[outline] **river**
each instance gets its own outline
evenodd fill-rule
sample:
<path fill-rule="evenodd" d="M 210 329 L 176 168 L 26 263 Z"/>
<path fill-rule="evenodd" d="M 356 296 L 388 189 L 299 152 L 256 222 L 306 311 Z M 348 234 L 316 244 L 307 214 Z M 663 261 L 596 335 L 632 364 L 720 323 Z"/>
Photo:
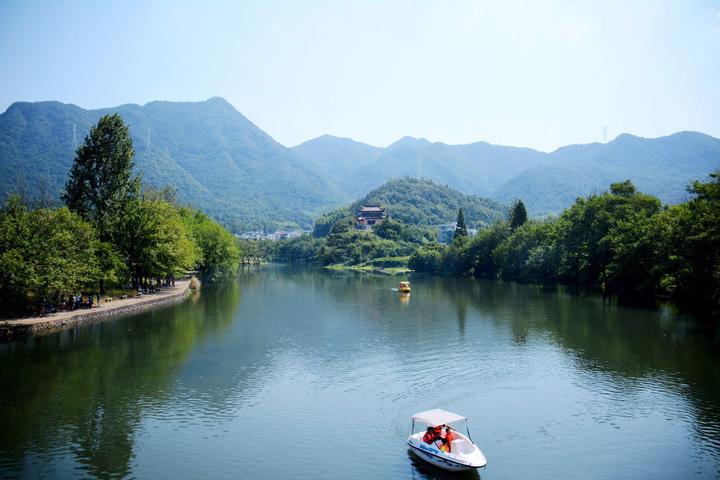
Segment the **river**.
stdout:
<path fill-rule="evenodd" d="M 240 275 L 234 282 L 208 286 L 183 304 L 48 335 L 0 344 L 0 478 L 223 478 L 372 479 L 376 478 L 589 479 L 675 479 L 720 477 L 720 352 L 694 322 L 666 307 L 655 310 L 604 304 L 600 296 L 571 296 L 566 290 L 460 278 L 412 276 L 413 294 L 405 298 L 392 289 L 400 278 L 334 273 L 316 269 L 272 266 Z M 490 462 L 479 474 L 444 474 L 414 458 L 406 446 L 411 414 L 437 406 L 468 416 L 471 434 Z"/>

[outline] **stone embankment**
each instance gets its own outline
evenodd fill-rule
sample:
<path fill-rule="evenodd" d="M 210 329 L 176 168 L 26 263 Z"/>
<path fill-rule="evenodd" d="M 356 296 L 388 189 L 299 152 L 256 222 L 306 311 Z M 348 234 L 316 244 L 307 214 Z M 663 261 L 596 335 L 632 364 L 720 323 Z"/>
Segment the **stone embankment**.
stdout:
<path fill-rule="evenodd" d="M 56 313 L 41 317 L 32 317 L 0 321 L 0 341 L 6 341 L 26 336 L 49 333 L 107 319 L 114 316 L 135 313 L 183 301 L 188 297 L 191 291 L 191 283 L 197 279 L 177 280 L 174 286 L 164 289 L 159 292 L 125 299 L 115 299 L 110 302 L 102 302 L 100 306 L 90 309 L 80 309 L 72 311 Z"/>

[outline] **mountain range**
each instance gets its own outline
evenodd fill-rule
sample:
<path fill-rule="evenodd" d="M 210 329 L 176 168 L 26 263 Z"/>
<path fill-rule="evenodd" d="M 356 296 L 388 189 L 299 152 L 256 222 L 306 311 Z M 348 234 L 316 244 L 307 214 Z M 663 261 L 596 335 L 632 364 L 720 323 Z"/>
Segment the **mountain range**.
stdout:
<path fill-rule="evenodd" d="M 134 143 L 136 169 L 142 173 L 144 182 L 150 185 L 175 187 L 179 199 L 203 210 L 235 230 L 291 221 L 309 228 L 317 214 L 344 201 L 345 197 L 339 194 L 295 153 L 274 140 L 221 98 L 212 98 L 203 102 L 151 102 L 143 106 L 129 104 L 107 109 L 89 110 L 57 102 L 14 103 L 0 117 L 0 191 L 10 191 L 21 177 L 31 191 L 43 178 L 51 195 L 56 198 L 64 187 L 74 156 L 74 148 L 81 144 L 90 127 L 104 114 L 119 112 L 127 124 Z"/>
<path fill-rule="evenodd" d="M 359 196 L 393 178 L 408 176 L 422 177 L 446 184 L 463 192 L 489 198 L 507 204 L 517 199 L 523 200 L 530 214 L 536 217 L 559 213 L 578 197 L 607 190 L 611 182 L 631 179 L 641 191 L 658 196 L 664 203 L 677 203 L 687 198 L 686 188 L 691 181 L 703 178 L 720 167 L 720 139 L 696 132 L 680 132 L 669 136 L 649 139 L 623 133 L 611 142 L 566 146 L 549 153 L 531 149 L 496 145 L 483 142 L 461 145 L 453 145 L 406 137 L 381 151 L 364 149 L 367 145 L 346 139 L 324 136 L 299 145 L 293 149 L 308 162 L 328 152 L 339 158 L 352 156 L 354 169 L 344 165 L 340 168 L 327 168 L 328 162 L 317 165 L 318 172 L 342 190 Z"/>
<path fill-rule="evenodd" d="M 550 153 L 483 142 L 455 146 L 406 136 L 383 149 L 349 139 L 325 135 L 291 148 L 279 144 L 220 97 L 201 102 L 151 102 L 143 106 L 128 104 L 112 108 L 90 110 L 57 102 L 16 102 L 0 115 L 0 192 L 11 191 L 22 180 L 32 193 L 43 182 L 49 194 L 57 198 L 65 184 L 76 146 L 80 145 L 92 125 L 104 114 L 117 112 L 125 119 L 134 142 L 136 168 L 149 185 L 174 185 L 179 199 L 203 210 L 236 231 L 252 228 L 277 226 L 287 223 L 309 228 L 318 214 L 362 197 L 394 177 L 420 177 L 505 204 L 521 198 L 533 217 L 558 213 L 578 196 L 606 190 L 612 181 L 631 179 L 640 190 L 657 196 L 666 204 L 685 200 L 688 182 L 703 178 L 720 167 L 720 139 L 695 132 L 681 132 L 664 137 L 649 139 L 624 134 L 609 142 L 562 147 Z"/>

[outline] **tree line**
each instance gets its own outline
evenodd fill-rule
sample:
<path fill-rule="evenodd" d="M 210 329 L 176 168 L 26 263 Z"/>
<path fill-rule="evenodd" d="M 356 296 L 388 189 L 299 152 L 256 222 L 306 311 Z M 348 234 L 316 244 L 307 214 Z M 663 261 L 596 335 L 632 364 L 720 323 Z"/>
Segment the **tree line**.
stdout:
<path fill-rule="evenodd" d="M 459 234 L 449 247 L 435 243 L 417 249 L 409 261 L 410 268 L 420 272 L 469 275 L 485 278 L 499 278 L 512 281 L 546 284 L 560 283 L 577 287 L 598 287 L 606 297 L 617 296 L 621 301 L 644 302 L 660 298 L 667 298 L 705 318 L 720 318 L 720 172 L 711 174 L 707 182 L 694 181 L 687 190 L 692 198 L 681 204 L 663 207 L 657 198 L 637 191 L 630 181 L 615 183 L 604 193 L 578 199 L 558 217 L 542 221 L 528 220 L 525 206 L 519 201 L 513 206 L 509 220 L 497 222 L 471 239 Z"/>
<path fill-rule="evenodd" d="M 171 189 L 153 189 L 143 185 L 140 176 L 133 173 L 134 151 L 128 129 L 118 114 L 104 116 L 92 127 L 83 144 L 77 150 L 62 199 L 65 205 L 52 208 L 45 203 L 31 205 L 22 194 L 12 193 L 5 199 L 0 214 L 0 310 L 4 315 L 21 313 L 38 304 L 58 301 L 61 297 L 82 292 L 105 292 L 106 288 L 141 288 L 195 270 L 212 281 L 233 273 L 238 267 L 240 252 L 233 236 L 224 228 L 199 211 L 178 203 Z"/>

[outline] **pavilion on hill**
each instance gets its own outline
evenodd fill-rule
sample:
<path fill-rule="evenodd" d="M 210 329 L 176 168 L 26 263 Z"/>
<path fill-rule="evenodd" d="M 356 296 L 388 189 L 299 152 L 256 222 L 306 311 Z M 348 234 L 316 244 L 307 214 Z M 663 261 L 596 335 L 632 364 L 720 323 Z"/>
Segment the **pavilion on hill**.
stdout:
<path fill-rule="evenodd" d="M 385 219 L 387 218 L 386 209 L 377 204 L 371 204 L 369 205 L 363 205 L 360 210 L 357 217 L 357 223 L 356 227 L 359 229 L 368 230 L 372 228 L 373 226 L 382 224 Z"/>

